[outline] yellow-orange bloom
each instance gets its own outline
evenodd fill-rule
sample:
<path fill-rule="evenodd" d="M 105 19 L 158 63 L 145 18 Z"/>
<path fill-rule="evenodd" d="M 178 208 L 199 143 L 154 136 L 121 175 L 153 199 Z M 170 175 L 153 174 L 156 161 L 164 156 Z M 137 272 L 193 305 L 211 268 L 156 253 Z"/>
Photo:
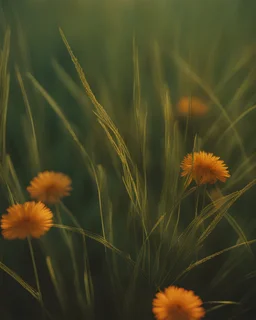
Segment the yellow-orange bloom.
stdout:
<path fill-rule="evenodd" d="M 160 292 L 156 294 L 156 297 L 153 301 L 153 308 L 152 310 L 157 320 L 199 320 L 203 318 L 205 314 L 205 310 L 202 306 L 203 302 L 199 297 L 195 295 L 193 291 L 189 291 L 179 287 L 171 286 L 164 290 L 164 292 Z"/>
<path fill-rule="evenodd" d="M 225 164 L 220 158 L 215 156 L 211 153 L 207 153 L 203 151 L 191 153 L 185 156 L 181 164 L 182 171 L 181 176 L 189 176 L 189 184 L 193 178 L 198 185 L 210 183 L 208 184 L 214 184 L 218 180 L 225 182 L 230 175 L 228 171 L 228 167 Z"/>
<path fill-rule="evenodd" d="M 185 96 L 180 99 L 177 105 L 178 112 L 182 115 L 186 116 L 187 115 L 189 114 L 193 116 L 200 116 L 204 115 L 208 112 L 209 108 L 207 104 L 204 103 L 201 99 L 197 97 L 193 97 Z"/>
<path fill-rule="evenodd" d="M 27 202 L 23 204 L 17 204 L 12 206 L 7 209 L 7 214 L 2 215 L 1 222 L 2 233 L 3 237 L 10 240 L 15 239 L 24 239 L 30 236 L 34 238 L 38 238 L 45 234 L 53 225 L 53 215 L 50 209 L 45 206 L 42 202 Z"/>
<path fill-rule="evenodd" d="M 68 176 L 62 173 L 58 173 L 51 171 L 46 171 L 38 174 L 38 176 L 33 179 L 27 189 L 30 194 L 31 198 L 41 201 L 45 203 L 53 204 L 59 202 L 61 198 L 70 195 L 72 181 Z"/>

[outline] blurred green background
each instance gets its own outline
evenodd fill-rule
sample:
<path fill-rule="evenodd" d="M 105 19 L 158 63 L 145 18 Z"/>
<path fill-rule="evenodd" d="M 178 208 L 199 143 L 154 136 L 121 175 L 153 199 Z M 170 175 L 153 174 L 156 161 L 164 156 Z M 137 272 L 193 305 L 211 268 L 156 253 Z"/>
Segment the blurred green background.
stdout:
<path fill-rule="evenodd" d="M 170 90 L 174 107 L 180 96 L 193 94 L 206 99 L 211 107 L 211 111 L 202 121 L 192 120 L 189 129 L 187 142 L 180 149 L 191 153 L 195 133 L 204 138 L 212 130 L 204 146 L 207 150 L 219 155 L 228 165 L 232 174 L 246 157 L 250 170 L 225 188 L 226 193 L 238 190 L 255 177 L 255 110 L 246 116 L 235 126 L 241 138 L 241 146 L 231 139 L 234 135 L 232 129 L 223 139 L 222 143 L 217 143 L 226 127 L 219 109 L 210 98 L 206 87 L 193 79 L 186 68 L 176 57 L 184 58 L 207 85 L 211 87 L 233 121 L 246 110 L 256 104 L 255 82 L 256 78 L 256 2 L 240 0 L 36 0 L 9 1 L 0 0 L 0 44 L 2 48 L 5 31 L 10 27 L 11 35 L 9 70 L 11 76 L 7 126 L 7 152 L 11 157 L 26 199 L 28 199 L 25 189 L 31 179 L 40 170 L 52 170 L 64 172 L 73 179 L 73 195 L 63 201 L 74 214 L 85 229 L 101 234 L 101 226 L 96 186 L 76 147 L 65 130 L 60 120 L 28 79 L 27 73 L 31 73 L 55 100 L 60 106 L 88 153 L 97 164 L 101 164 L 107 172 L 109 193 L 114 200 L 112 205 L 115 213 L 115 246 L 129 253 L 131 239 L 124 234 L 123 214 L 130 205 L 117 173 L 103 133 L 92 111 L 91 105 L 83 90 L 73 65 L 60 36 L 59 27 L 63 30 L 73 51 L 83 68 L 93 91 L 114 121 L 140 168 L 142 164 L 138 151 L 138 142 L 135 136 L 131 111 L 133 103 L 133 42 L 135 38 L 139 54 L 141 94 L 148 107 L 148 148 L 149 152 L 148 177 L 150 206 L 157 207 L 164 175 L 161 156 L 164 131 L 158 88 L 157 58 L 161 66 L 161 77 Z M 255 319 L 256 282 L 254 278 L 246 282 L 238 278 L 240 273 L 247 274 L 247 267 L 255 270 L 255 260 L 235 267 L 233 273 L 214 290 L 208 288 L 208 284 L 218 272 L 225 261 L 224 257 L 197 271 L 181 285 L 193 288 L 206 300 L 246 300 L 245 306 L 236 308 L 232 311 L 227 307 L 209 314 L 205 319 Z M 142 277 L 131 314 L 121 315 L 114 309 L 118 301 L 112 292 L 103 247 L 88 239 L 88 248 L 92 277 L 95 288 L 95 319 L 151 319 L 151 300 L 156 290 L 155 285 Z M 74 281 L 67 250 L 58 236 L 59 230 L 52 230 L 44 241 L 50 255 L 54 257 L 65 283 L 63 290 L 69 306 L 66 315 L 60 315 L 60 308 L 45 263 L 45 257 L 39 244 L 35 241 L 36 255 L 45 300 L 55 319 L 83 319 L 73 293 Z M 37 302 L 7 275 L 0 273 L 0 310 L 2 319 L 39 319 L 40 308 Z M 1 239 L 0 246 L 1 260 L 35 287 L 35 282 L 27 244 L 19 241 L 8 242 Z M 249 239 L 254 237 L 255 227 L 254 190 L 245 195 L 235 205 L 232 212 Z M 17 67 L 21 73 L 34 117 L 39 148 L 40 166 L 35 165 L 31 151 L 30 130 L 23 99 L 15 71 Z M 210 254 L 236 242 L 236 234 L 225 235 L 226 226 L 224 222 L 219 229 L 219 240 L 209 240 Z M 0 198 L 0 208 L 4 213 L 9 204 L 6 190 L 3 186 Z M 186 121 L 173 114 L 178 119 L 181 130 L 185 131 Z M 130 274 L 128 270 L 124 272 L 124 283 L 129 283 Z M 79 260 L 80 238 L 75 236 Z M 236 289 L 228 289 L 232 282 Z M 192 208 L 189 202 L 186 208 Z"/>

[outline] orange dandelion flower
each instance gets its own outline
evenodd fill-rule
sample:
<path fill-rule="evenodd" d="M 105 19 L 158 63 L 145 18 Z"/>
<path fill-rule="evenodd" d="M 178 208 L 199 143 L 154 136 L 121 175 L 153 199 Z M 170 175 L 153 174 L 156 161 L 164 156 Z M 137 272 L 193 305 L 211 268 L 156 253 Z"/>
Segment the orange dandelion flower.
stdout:
<path fill-rule="evenodd" d="M 50 209 L 45 206 L 42 202 L 27 202 L 23 204 L 17 204 L 12 206 L 7 209 L 7 214 L 2 215 L 1 222 L 2 234 L 4 238 L 9 240 L 16 239 L 24 239 L 30 236 L 36 238 L 38 238 L 45 234 L 53 225 L 53 215 Z"/>
<path fill-rule="evenodd" d="M 182 115 L 185 116 L 189 114 L 193 116 L 200 116 L 204 115 L 208 112 L 209 108 L 200 98 L 194 97 L 185 96 L 180 99 L 177 105 L 178 112 Z"/>
<path fill-rule="evenodd" d="M 52 204 L 59 202 L 61 198 L 70 195 L 72 181 L 69 177 L 61 173 L 57 173 L 52 171 L 47 171 L 37 174 L 39 175 L 30 182 L 30 186 L 26 188 L 30 194 L 31 198 L 36 199 L 43 202 Z"/>
<path fill-rule="evenodd" d="M 203 151 L 199 151 L 201 152 L 196 152 L 188 154 L 183 160 L 181 164 L 182 171 L 181 176 L 189 176 L 189 184 L 193 178 L 198 185 L 210 183 L 208 184 L 214 184 L 218 180 L 225 182 L 230 176 L 229 171 L 228 173 L 228 168 L 225 164 L 220 158 L 215 156 L 211 153 L 207 153 Z"/>
<path fill-rule="evenodd" d="M 189 291 L 179 287 L 171 286 L 164 290 L 164 292 L 160 292 L 156 294 L 156 297 L 153 301 L 153 308 L 152 310 L 157 320 L 199 320 L 203 318 L 205 314 L 205 311 L 202 307 L 203 302 L 199 297 L 195 295 L 193 291 Z"/>

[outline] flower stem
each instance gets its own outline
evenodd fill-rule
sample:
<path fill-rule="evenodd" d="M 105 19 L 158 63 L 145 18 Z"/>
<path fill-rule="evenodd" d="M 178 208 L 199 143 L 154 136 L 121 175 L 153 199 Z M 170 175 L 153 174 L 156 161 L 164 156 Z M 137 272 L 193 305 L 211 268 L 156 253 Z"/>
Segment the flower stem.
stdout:
<path fill-rule="evenodd" d="M 43 319 L 45 318 L 44 313 L 44 306 L 41 292 L 39 279 L 38 274 L 37 268 L 35 260 L 34 252 L 32 244 L 31 239 L 29 236 L 27 239 L 28 241 L 30 253 L 32 261 L 33 268 L 36 282 L 36 285 L 38 293 L 38 297 L 40 304 L 42 308 L 43 314 Z"/>
<path fill-rule="evenodd" d="M 199 187 L 197 187 L 196 194 L 196 200 L 195 213 L 195 217 L 196 219 L 198 215 L 198 211 L 199 201 L 200 191 Z"/>
<path fill-rule="evenodd" d="M 72 263 L 74 274 L 74 282 L 78 299 L 79 302 L 81 306 L 82 311 L 85 312 L 84 298 L 80 288 L 79 276 L 79 272 L 76 260 L 74 248 L 72 239 L 67 232 L 65 229 L 60 231 L 62 231 L 63 238 L 66 243 L 68 249 L 70 253 Z M 61 217 L 60 209 L 59 204 L 56 204 L 55 207 L 57 220 L 60 225 L 64 225 L 63 224 Z"/>
<path fill-rule="evenodd" d="M 201 210 L 202 212 L 205 206 L 206 195 L 207 189 L 207 185 L 205 185 L 203 189 L 203 193 L 202 208 Z M 204 220 L 203 222 L 202 220 L 201 227 L 203 233 L 205 230 Z"/>
<path fill-rule="evenodd" d="M 198 212 L 199 202 L 200 192 L 200 188 L 198 185 L 196 192 L 196 199 L 195 214 L 195 222 L 198 217 Z M 199 250 L 198 246 L 195 250 L 196 258 L 197 261 L 198 259 Z M 197 233 L 198 233 L 197 229 L 196 232 Z"/>
<path fill-rule="evenodd" d="M 91 306 L 94 304 L 94 289 L 92 281 L 90 268 L 89 263 L 88 255 L 87 253 L 86 238 L 84 234 L 82 234 L 83 242 L 83 249 L 84 269 L 84 286 L 86 298 L 87 299 L 83 301 L 83 305 L 87 304 Z M 72 221 L 73 223 L 78 229 L 83 230 L 81 226 L 76 218 L 70 210 L 61 202 L 61 206 L 64 211 L 67 215 Z M 93 312 L 92 309 L 94 308 L 91 308 L 91 312 Z"/>

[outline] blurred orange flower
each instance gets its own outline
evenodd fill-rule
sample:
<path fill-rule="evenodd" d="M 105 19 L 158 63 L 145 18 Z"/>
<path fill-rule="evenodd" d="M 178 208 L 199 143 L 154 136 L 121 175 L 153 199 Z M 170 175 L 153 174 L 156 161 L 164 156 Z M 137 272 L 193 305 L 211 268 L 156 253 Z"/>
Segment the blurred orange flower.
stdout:
<path fill-rule="evenodd" d="M 210 183 L 208 184 L 214 184 L 218 180 L 225 182 L 230 176 L 229 171 L 228 173 L 228 168 L 225 164 L 220 158 L 215 156 L 211 153 L 207 153 L 203 151 L 191 153 L 185 156 L 181 164 L 182 171 L 181 176 L 189 176 L 189 183 L 194 179 L 198 185 Z"/>
<path fill-rule="evenodd" d="M 70 195 L 70 191 L 72 190 L 71 185 L 72 181 L 68 176 L 62 173 L 58 173 L 51 171 L 47 171 L 37 174 L 39 175 L 30 182 L 30 186 L 26 188 L 30 194 L 31 198 L 41 201 L 45 203 L 53 204 L 58 202 L 64 197 Z"/>
<path fill-rule="evenodd" d="M 182 115 L 186 116 L 189 114 L 193 116 L 201 116 L 206 114 L 209 110 L 209 109 L 208 105 L 203 102 L 204 101 L 197 97 L 195 97 L 183 96 L 179 101 L 177 105 L 178 112 Z"/>
<path fill-rule="evenodd" d="M 12 240 L 13 239 L 24 239 L 30 236 L 36 238 L 38 238 L 45 234 L 53 225 L 53 215 L 50 209 L 45 206 L 42 202 L 27 202 L 23 204 L 17 204 L 12 206 L 7 209 L 7 214 L 3 214 L 1 220 L 2 235 L 6 239 Z"/>
<path fill-rule="evenodd" d="M 189 291 L 179 287 L 171 286 L 164 290 L 164 292 L 160 292 L 156 294 L 156 297 L 153 301 L 153 308 L 152 310 L 154 315 L 157 320 L 199 320 L 203 318 L 205 314 L 205 310 L 202 306 L 203 302 L 199 297 L 195 295 L 193 291 Z"/>

